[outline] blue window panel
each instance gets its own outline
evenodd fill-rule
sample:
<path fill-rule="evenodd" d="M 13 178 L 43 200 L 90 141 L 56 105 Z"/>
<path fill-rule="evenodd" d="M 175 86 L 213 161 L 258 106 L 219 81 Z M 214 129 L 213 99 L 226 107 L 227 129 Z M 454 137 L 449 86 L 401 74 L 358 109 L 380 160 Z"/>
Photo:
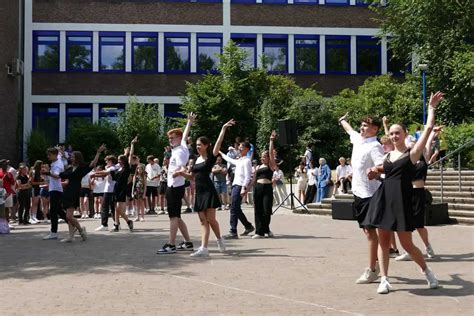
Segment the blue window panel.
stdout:
<path fill-rule="evenodd" d="M 368 75 L 376 75 L 381 74 L 381 47 L 378 39 L 372 37 L 358 36 L 357 39 L 357 74 Z"/>
<path fill-rule="evenodd" d="M 92 71 L 93 50 L 92 47 L 92 32 L 67 32 L 66 37 L 66 67 L 67 71 L 89 72 Z"/>
<path fill-rule="evenodd" d="M 70 135 L 69 134 L 72 128 L 85 124 L 89 124 L 92 123 L 92 105 L 79 105 L 75 104 L 69 105 L 69 103 L 66 107 L 66 135 Z"/>
<path fill-rule="evenodd" d="M 145 72 L 152 73 L 157 72 L 158 66 L 158 37 L 157 33 L 132 33 L 132 70 L 135 72 Z"/>
<path fill-rule="evenodd" d="M 32 118 L 33 120 L 32 125 L 33 129 L 43 132 L 48 142 L 52 145 L 57 144 L 59 140 L 59 104 L 33 104 L 33 112 Z"/>
<path fill-rule="evenodd" d="M 267 4 L 287 4 L 287 0 L 262 0 L 262 3 Z"/>
<path fill-rule="evenodd" d="M 317 5 L 319 4 L 319 0 L 294 0 L 294 4 L 304 4 Z"/>
<path fill-rule="evenodd" d="M 274 34 L 270 35 L 263 35 L 263 52 L 267 70 L 273 73 L 287 73 L 288 65 L 288 42 L 287 35 L 279 35 Z"/>
<path fill-rule="evenodd" d="M 100 32 L 100 72 L 125 72 L 125 34 L 122 32 Z"/>
<path fill-rule="evenodd" d="M 222 34 L 218 33 L 203 33 L 197 35 L 197 41 L 198 45 L 197 54 L 197 68 L 199 73 L 217 72 L 217 68 L 220 61 L 219 55 L 222 54 Z"/>
<path fill-rule="evenodd" d="M 59 71 L 59 52 L 60 48 L 59 39 L 59 32 L 49 31 L 34 31 L 33 34 L 33 70 L 38 71 L 55 72 Z"/>
<path fill-rule="evenodd" d="M 164 104 L 164 116 L 168 118 L 183 118 L 186 116 L 181 113 L 181 104 Z"/>
<path fill-rule="evenodd" d="M 174 73 L 190 73 L 190 42 L 189 33 L 165 33 L 165 72 Z"/>
<path fill-rule="evenodd" d="M 256 0 L 231 0 L 231 3 L 256 3 Z"/>
<path fill-rule="evenodd" d="M 373 0 L 356 0 L 356 5 L 359 6 L 368 6 L 372 5 L 375 1 Z"/>
<path fill-rule="evenodd" d="M 232 41 L 238 45 L 242 49 L 246 52 L 246 57 L 244 63 L 247 66 L 251 68 L 255 68 L 257 64 L 256 43 L 256 34 L 236 33 L 232 33 L 231 36 Z"/>
<path fill-rule="evenodd" d="M 350 74 L 351 65 L 350 60 L 350 36 L 326 36 L 326 74 Z"/>
<path fill-rule="evenodd" d="M 349 5 L 349 0 L 325 0 L 325 4 L 328 5 Z"/>
<path fill-rule="evenodd" d="M 319 35 L 295 35 L 295 73 L 311 73 L 316 74 L 319 70 Z"/>
<path fill-rule="evenodd" d="M 104 121 L 109 123 L 111 124 L 115 124 L 117 123 L 119 114 L 125 111 L 125 105 L 123 104 L 114 104 L 110 105 L 106 104 L 101 104 L 99 107 L 99 117 L 100 121 Z"/>

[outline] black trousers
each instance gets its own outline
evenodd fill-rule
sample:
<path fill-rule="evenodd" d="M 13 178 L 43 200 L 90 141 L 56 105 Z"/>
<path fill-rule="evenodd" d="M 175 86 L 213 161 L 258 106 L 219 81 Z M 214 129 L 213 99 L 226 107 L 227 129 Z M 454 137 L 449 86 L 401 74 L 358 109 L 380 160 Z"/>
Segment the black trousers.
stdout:
<path fill-rule="evenodd" d="M 31 196 L 30 194 L 31 190 L 26 189 L 28 190 L 20 190 L 18 194 L 18 200 L 19 204 L 18 215 L 19 223 L 27 223 L 29 220 L 29 215 L 31 203 Z"/>
<path fill-rule="evenodd" d="M 306 205 L 310 203 L 313 203 L 315 199 L 317 191 L 317 186 L 315 185 L 308 185 L 305 196 L 305 199 L 304 204 Z"/>
<path fill-rule="evenodd" d="M 237 230 L 238 220 L 242 223 L 246 229 L 252 228 L 252 225 L 247 219 L 241 208 L 242 199 L 241 192 L 242 187 L 235 184 L 232 188 L 231 197 L 230 220 L 230 233 L 237 234 Z"/>
<path fill-rule="evenodd" d="M 263 184 L 257 183 L 254 188 L 254 203 L 256 235 L 257 234 L 262 236 L 270 232 L 270 224 L 272 212 L 273 198 L 273 189 L 272 184 Z"/>
<path fill-rule="evenodd" d="M 51 228 L 51 232 L 53 233 L 57 233 L 58 227 L 58 216 L 64 220 L 67 221 L 66 216 L 66 214 L 62 207 L 62 192 L 56 191 L 51 191 L 49 192 L 50 200 L 50 206 Z"/>
<path fill-rule="evenodd" d="M 102 200 L 101 209 L 101 224 L 106 227 L 108 226 L 108 220 L 110 212 L 111 210 L 112 212 L 112 216 L 114 216 L 115 210 L 115 204 L 114 193 L 104 193 Z"/>
<path fill-rule="evenodd" d="M 336 187 L 339 188 L 342 181 L 343 191 L 345 193 L 349 192 L 348 191 L 348 187 L 351 183 L 351 180 L 347 178 L 341 180 L 336 182 Z"/>

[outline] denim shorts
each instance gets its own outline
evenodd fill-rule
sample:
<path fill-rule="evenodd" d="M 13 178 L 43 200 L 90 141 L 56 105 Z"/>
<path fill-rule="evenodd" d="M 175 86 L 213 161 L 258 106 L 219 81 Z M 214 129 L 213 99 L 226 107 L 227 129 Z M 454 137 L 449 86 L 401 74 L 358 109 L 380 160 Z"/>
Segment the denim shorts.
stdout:
<path fill-rule="evenodd" d="M 214 184 L 216 190 L 218 194 L 223 194 L 227 193 L 227 186 L 226 182 L 221 182 L 215 181 Z"/>

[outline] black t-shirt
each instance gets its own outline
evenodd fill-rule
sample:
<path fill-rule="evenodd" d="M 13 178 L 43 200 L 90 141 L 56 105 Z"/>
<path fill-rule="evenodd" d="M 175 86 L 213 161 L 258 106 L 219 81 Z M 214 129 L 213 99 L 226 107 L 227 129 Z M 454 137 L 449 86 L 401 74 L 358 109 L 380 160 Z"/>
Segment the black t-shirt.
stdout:
<path fill-rule="evenodd" d="M 82 178 L 88 174 L 93 168 L 88 165 L 82 165 L 75 168 L 72 165 L 59 175 L 61 179 L 68 180 L 68 184 L 64 187 L 63 196 L 65 198 L 75 198 L 80 195 L 81 187 L 81 182 Z"/>
<path fill-rule="evenodd" d="M 17 180 L 20 180 L 21 184 L 26 184 L 30 181 L 29 180 L 28 176 L 24 175 L 18 175 L 17 178 Z M 21 191 L 27 190 L 29 189 L 21 189 Z"/>
<path fill-rule="evenodd" d="M 194 164 L 192 171 L 195 177 L 196 192 L 208 191 L 212 188 L 215 188 L 210 176 L 212 169 L 216 162 L 217 156 L 209 155 L 206 160 L 199 163 Z"/>
<path fill-rule="evenodd" d="M 123 167 L 122 166 L 119 170 L 113 171 L 112 170 L 111 175 L 114 181 L 116 181 L 115 187 L 115 191 L 116 193 L 126 191 L 127 189 L 128 181 L 131 171 L 130 165 L 126 162 Z"/>

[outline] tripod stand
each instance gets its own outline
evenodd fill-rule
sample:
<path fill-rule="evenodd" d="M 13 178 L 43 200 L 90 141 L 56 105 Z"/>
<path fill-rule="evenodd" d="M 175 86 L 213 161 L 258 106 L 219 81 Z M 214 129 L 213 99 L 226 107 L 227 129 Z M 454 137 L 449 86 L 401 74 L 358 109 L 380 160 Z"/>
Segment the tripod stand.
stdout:
<path fill-rule="evenodd" d="M 289 178 L 290 180 L 290 194 L 288 194 L 273 212 L 272 214 L 276 213 L 281 207 L 292 210 L 295 209 L 294 199 L 296 199 L 296 200 L 299 204 L 305 211 L 305 212 L 309 212 L 305 205 L 297 198 L 293 192 L 293 185 L 292 181 L 293 177 L 291 173 L 290 174 Z M 289 198 L 290 200 L 290 208 L 289 208 L 285 205 L 284 204 Z"/>

